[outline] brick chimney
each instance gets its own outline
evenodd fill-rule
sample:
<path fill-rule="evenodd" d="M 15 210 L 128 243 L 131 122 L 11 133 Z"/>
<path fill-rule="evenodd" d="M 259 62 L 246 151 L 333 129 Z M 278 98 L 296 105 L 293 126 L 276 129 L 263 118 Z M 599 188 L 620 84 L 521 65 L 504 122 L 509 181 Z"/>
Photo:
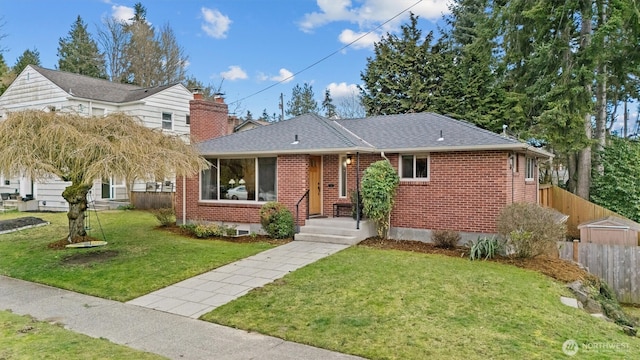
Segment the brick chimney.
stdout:
<path fill-rule="evenodd" d="M 216 94 L 213 101 L 205 100 L 199 89 L 195 89 L 193 93 L 193 100 L 190 101 L 190 126 L 191 142 L 196 143 L 229 134 L 228 107 L 224 102 L 224 99 L 221 94 Z"/>

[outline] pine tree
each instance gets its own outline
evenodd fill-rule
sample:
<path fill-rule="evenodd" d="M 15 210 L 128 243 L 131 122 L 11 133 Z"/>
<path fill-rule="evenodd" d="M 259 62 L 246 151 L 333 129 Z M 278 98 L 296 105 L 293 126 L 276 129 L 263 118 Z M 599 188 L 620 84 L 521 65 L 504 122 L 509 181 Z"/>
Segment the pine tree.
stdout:
<path fill-rule="evenodd" d="M 432 32 L 423 37 L 422 32 L 418 27 L 418 17 L 411 13 L 409 24 L 402 24 L 400 37 L 389 33 L 374 45 L 374 57 L 368 57 L 365 71 L 360 73 L 363 83 L 360 87 L 362 102 L 368 115 L 374 115 L 395 114 L 413 112 L 433 111 L 435 107 L 433 94 L 437 92 L 437 88 L 441 82 L 440 76 L 437 72 L 438 68 L 431 51 Z"/>
<path fill-rule="evenodd" d="M 0 51 L 0 95 L 4 92 L 9 85 L 12 80 L 11 76 L 11 72 L 9 67 L 6 63 L 3 55 Z"/>
<path fill-rule="evenodd" d="M 85 75 L 98 78 L 106 78 L 106 66 L 104 56 L 99 50 L 96 41 L 92 39 L 87 30 L 87 26 L 83 21 L 79 14 L 67 37 L 59 39 L 58 56 L 58 69 L 64 71 Z"/>
<path fill-rule="evenodd" d="M 303 88 L 298 84 L 292 89 L 292 93 L 291 100 L 287 102 L 287 107 L 286 114 L 293 117 L 309 113 L 317 114 L 319 111 L 317 102 L 314 98 L 314 93 L 311 85 L 304 83 Z"/>
<path fill-rule="evenodd" d="M 35 48 L 32 50 L 28 49 L 23 52 L 17 59 L 15 64 L 12 69 L 12 70 L 16 75 L 21 73 L 25 69 L 27 65 L 32 65 L 41 66 L 40 55 L 39 51 Z"/>
<path fill-rule="evenodd" d="M 335 118 L 337 115 L 336 107 L 333 103 L 329 89 L 325 90 L 324 98 L 322 104 L 322 108 L 325 112 L 325 117 L 330 118 Z"/>

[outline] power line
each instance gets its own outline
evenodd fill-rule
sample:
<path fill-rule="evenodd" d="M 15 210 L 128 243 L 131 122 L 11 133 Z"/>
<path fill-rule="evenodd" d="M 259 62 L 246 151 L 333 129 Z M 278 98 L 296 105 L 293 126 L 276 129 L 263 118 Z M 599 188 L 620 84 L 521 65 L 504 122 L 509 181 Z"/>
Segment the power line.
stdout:
<path fill-rule="evenodd" d="M 242 101 L 252 97 L 266 91 L 291 79 L 297 75 L 317 65 L 331 57 L 341 52 L 362 39 L 381 28 L 388 23 L 392 21 L 403 14 L 411 9 L 423 1 L 424 0 L 419 0 L 413 4 L 395 15 L 382 23 L 375 28 L 365 33 L 349 43 L 313 63 L 302 69 L 283 79 L 260 90 L 247 96 L 235 101 L 234 101 L 229 104 L 234 104 Z"/>

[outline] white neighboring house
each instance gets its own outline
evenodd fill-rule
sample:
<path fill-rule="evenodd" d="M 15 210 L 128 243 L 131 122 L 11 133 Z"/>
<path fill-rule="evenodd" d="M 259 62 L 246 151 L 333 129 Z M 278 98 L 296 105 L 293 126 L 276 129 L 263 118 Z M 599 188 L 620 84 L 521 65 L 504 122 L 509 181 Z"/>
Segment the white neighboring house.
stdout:
<path fill-rule="evenodd" d="M 170 134 L 184 135 L 188 140 L 189 130 L 189 101 L 193 99 L 193 94 L 181 84 L 175 84 L 146 88 L 132 85 L 116 83 L 101 79 L 29 65 L 18 76 L 15 80 L 0 97 L 0 121 L 6 118 L 8 112 L 30 109 L 46 111 L 74 112 L 89 116 L 103 116 L 112 112 L 122 112 L 139 118 L 146 127 L 162 129 Z M 33 181 L 27 178 L 12 179 L 4 178 L 0 173 L 0 193 L 18 193 L 24 199 L 32 198 L 38 201 L 38 210 L 64 211 L 68 209 L 68 205 L 61 195 L 68 183 L 54 177 L 49 181 Z M 111 178 L 95 181 L 91 192 L 93 199 L 126 200 L 128 196 L 124 180 Z M 163 180 L 154 191 L 173 191 L 173 179 L 170 184 Z M 151 184 L 141 183 L 134 185 L 133 191 L 146 191 Z M 157 161 L 163 161 L 160 153 Z"/>

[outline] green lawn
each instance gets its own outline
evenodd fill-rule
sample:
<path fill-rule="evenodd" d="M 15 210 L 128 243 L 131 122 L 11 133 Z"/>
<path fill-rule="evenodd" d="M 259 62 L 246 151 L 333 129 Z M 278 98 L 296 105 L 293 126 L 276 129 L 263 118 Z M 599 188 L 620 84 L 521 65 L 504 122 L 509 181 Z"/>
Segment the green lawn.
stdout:
<path fill-rule="evenodd" d="M 423 359 L 427 358 L 486 359 L 544 359 L 565 357 L 561 347 L 567 339 L 575 339 L 582 347 L 579 358 L 635 358 L 640 352 L 640 339 L 626 336 L 615 325 L 593 318 L 584 311 L 563 306 L 559 300 L 560 295 L 568 293 L 563 286 L 538 273 L 502 264 L 415 253 L 354 247 L 303 268 L 278 281 L 204 315 L 205 320 L 271 335 L 293 341 L 375 359 Z M 612 344 L 607 350 L 596 344 Z"/>
<path fill-rule="evenodd" d="M 38 322 L 27 316 L 20 316 L 4 311 L 0 311 L 0 359 L 63 359 L 67 360 L 74 359 L 164 359 L 164 357 L 139 351 L 123 346 L 112 343 L 107 340 L 93 338 L 66 330 L 59 326 L 43 322 Z"/>
<path fill-rule="evenodd" d="M 97 214 L 109 245 L 99 248 L 54 250 L 47 248 L 47 244 L 66 237 L 68 224 L 65 213 L 13 213 L 0 214 L 0 220 L 25 216 L 34 216 L 49 221 L 51 225 L 0 235 L 0 274 L 114 300 L 127 301 L 171 284 L 273 247 L 267 243 L 238 244 L 214 240 L 196 240 L 156 229 L 158 222 L 150 213 L 141 211 L 104 211 Z M 91 212 L 91 236 L 102 239 L 95 213 Z"/>

